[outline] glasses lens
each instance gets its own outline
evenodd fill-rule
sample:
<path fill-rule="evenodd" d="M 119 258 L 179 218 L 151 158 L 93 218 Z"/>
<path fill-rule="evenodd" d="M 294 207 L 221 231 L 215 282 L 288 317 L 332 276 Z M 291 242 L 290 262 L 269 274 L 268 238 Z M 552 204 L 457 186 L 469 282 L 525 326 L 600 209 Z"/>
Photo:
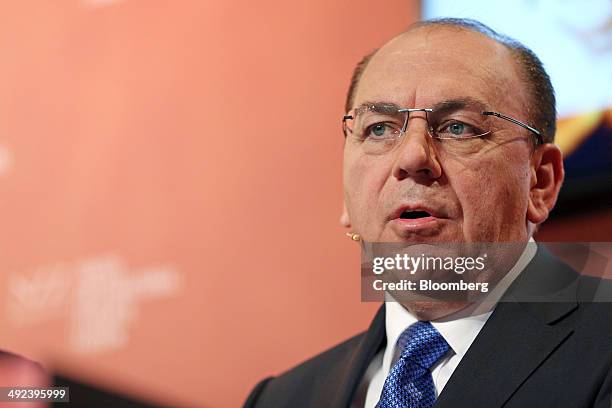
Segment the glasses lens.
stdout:
<path fill-rule="evenodd" d="M 458 154 L 469 154 L 482 148 L 482 144 L 487 142 L 483 140 L 483 136 L 491 133 L 491 117 L 483 114 L 483 106 L 472 106 L 461 101 L 449 103 L 444 106 L 439 106 L 433 111 L 420 109 L 416 111 L 425 111 L 429 135 L 439 141 L 437 145 L 441 151 Z M 380 154 L 388 152 L 398 145 L 408 126 L 410 112 L 400 112 L 396 105 L 378 104 L 359 107 L 349 116 L 345 117 L 344 125 L 347 136 L 357 140 L 365 154 Z"/>
<path fill-rule="evenodd" d="M 367 106 L 356 109 L 352 116 L 354 118 L 345 120 L 345 126 L 349 131 L 348 136 L 355 138 L 360 143 L 365 152 L 373 154 L 382 153 L 392 148 L 397 142 L 402 134 L 407 118 L 407 113 L 403 113 L 398 112 L 398 108 L 394 106 L 377 105 L 375 106 Z"/>
<path fill-rule="evenodd" d="M 482 137 L 490 132 L 490 118 L 482 114 L 482 109 L 465 106 L 459 108 L 458 107 L 437 109 L 432 112 L 427 112 L 427 118 L 431 136 L 437 139 L 452 140 L 457 140 L 472 139 Z"/>

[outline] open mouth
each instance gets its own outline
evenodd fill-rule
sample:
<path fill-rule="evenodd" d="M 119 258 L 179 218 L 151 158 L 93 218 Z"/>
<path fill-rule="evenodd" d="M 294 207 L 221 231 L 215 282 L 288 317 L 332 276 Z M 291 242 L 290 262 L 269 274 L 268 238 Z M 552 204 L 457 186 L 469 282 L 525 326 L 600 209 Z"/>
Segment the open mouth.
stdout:
<path fill-rule="evenodd" d="M 403 212 L 400 216 L 401 219 L 417 219 L 431 217 L 433 215 L 426 211 L 418 210 L 413 211 L 409 210 Z"/>

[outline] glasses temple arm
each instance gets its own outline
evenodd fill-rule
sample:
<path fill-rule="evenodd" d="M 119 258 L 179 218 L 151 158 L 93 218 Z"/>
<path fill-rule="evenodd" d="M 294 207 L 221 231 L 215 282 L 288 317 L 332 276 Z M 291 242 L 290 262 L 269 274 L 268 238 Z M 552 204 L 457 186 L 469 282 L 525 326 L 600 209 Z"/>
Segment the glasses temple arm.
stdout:
<path fill-rule="evenodd" d="M 538 144 L 543 144 L 543 138 L 541 132 L 534 128 L 518 120 L 500 113 L 491 111 L 486 111 L 481 113 L 484 115 L 492 115 L 511 122 L 524 128 L 536 134 L 538 140 Z"/>

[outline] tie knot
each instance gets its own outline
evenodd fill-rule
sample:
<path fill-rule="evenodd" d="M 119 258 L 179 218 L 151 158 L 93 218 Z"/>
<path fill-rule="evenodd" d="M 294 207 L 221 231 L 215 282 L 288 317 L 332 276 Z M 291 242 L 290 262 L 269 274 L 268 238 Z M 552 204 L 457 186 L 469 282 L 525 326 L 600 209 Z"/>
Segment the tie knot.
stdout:
<path fill-rule="evenodd" d="M 401 351 L 401 356 L 400 358 L 417 364 L 425 369 L 431 368 L 443 355 L 447 353 L 450 347 L 442 336 L 433 326 L 430 322 L 424 321 L 418 321 L 407 328 L 400 336 L 397 342 L 397 346 Z"/>

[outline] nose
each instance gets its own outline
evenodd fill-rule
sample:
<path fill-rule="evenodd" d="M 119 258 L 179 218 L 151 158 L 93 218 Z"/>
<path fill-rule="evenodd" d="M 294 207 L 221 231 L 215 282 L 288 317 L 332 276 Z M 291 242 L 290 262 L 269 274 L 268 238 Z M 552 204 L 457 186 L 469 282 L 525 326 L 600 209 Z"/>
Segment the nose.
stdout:
<path fill-rule="evenodd" d="M 393 176 L 398 180 L 402 180 L 409 177 L 415 180 L 427 183 L 440 177 L 442 173 L 442 168 L 434 144 L 434 140 L 428 135 L 426 117 L 415 113 L 410 115 L 408 122 L 406 131 L 399 145 L 396 150 L 396 155 L 392 172 Z"/>

